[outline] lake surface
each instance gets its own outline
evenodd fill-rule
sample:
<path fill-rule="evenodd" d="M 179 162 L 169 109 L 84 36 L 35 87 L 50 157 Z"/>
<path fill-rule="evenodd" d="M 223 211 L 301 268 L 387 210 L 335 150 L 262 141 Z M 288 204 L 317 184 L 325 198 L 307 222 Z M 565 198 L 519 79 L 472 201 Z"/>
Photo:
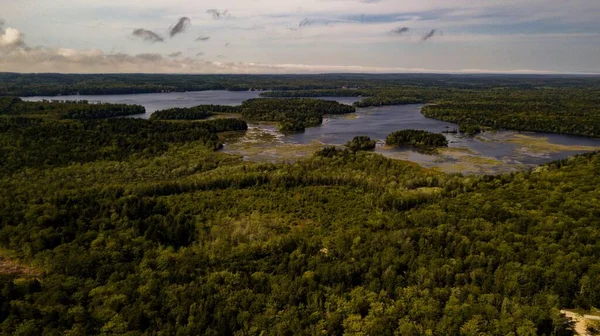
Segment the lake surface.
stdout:
<path fill-rule="evenodd" d="M 255 161 L 285 161 L 292 162 L 312 153 L 327 145 L 342 145 L 357 135 L 366 135 L 380 141 L 375 151 L 391 158 L 413 161 L 425 167 L 448 172 L 458 172 L 468 174 L 491 174 L 519 170 L 588 151 L 600 150 L 600 139 L 556 134 L 505 131 L 489 132 L 473 137 L 468 137 L 455 134 L 445 134 L 450 143 L 448 148 L 440 149 L 434 152 L 422 152 L 410 148 L 396 149 L 386 148 L 383 143 L 388 134 L 397 130 L 408 129 L 424 130 L 437 133 L 456 129 L 458 125 L 424 117 L 420 112 L 422 104 L 364 108 L 357 109 L 357 113 L 324 118 L 323 125 L 307 129 L 304 133 L 289 135 L 280 134 L 274 125 L 252 124 L 247 132 L 231 134 L 224 138 L 226 152 L 243 155 L 245 159 Z M 138 104 L 146 107 L 146 114 L 132 117 L 147 118 L 155 111 L 175 107 L 190 107 L 202 104 L 237 105 L 248 99 L 258 98 L 261 92 L 257 91 L 202 91 L 190 92 L 88 96 L 84 95 L 45 97 L 28 97 L 23 99 L 28 101 L 51 100 L 87 100 L 91 102 Z M 346 104 L 351 104 L 363 98 L 357 97 L 320 97 L 319 99 L 333 100 Z"/>
<path fill-rule="evenodd" d="M 325 118 L 322 126 L 305 129 L 304 133 L 289 135 L 281 135 L 273 125 L 251 125 L 250 130 L 243 136 L 226 142 L 226 151 L 243 155 L 249 160 L 266 161 L 293 161 L 300 157 L 320 148 L 322 144 L 335 145 L 342 145 L 357 135 L 365 135 L 380 141 L 375 151 L 391 158 L 413 161 L 425 167 L 437 169 L 446 172 L 458 172 L 468 174 L 490 174 L 520 170 L 588 151 L 600 150 L 600 139 L 556 134 L 506 131 L 487 132 L 475 137 L 469 137 L 456 134 L 444 134 L 449 141 L 449 147 L 432 152 L 423 152 L 410 148 L 396 149 L 384 147 L 384 141 L 388 134 L 401 129 L 416 129 L 439 133 L 457 128 L 456 124 L 436 120 L 424 117 L 420 112 L 423 104 L 364 108 L 358 109 L 356 113 Z"/>
<path fill-rule="evenodd" d="M 239 105 L 246 100 L 259 97 L 261 91 L 235 91 L 213 90 L 211 91 L 177 92 L 165 93 L 134 94 L 112 95 L 81 95 L 59 96 L 47 97 L 41 96 L 21 98 L 26 101 L 59 100 L 71 101 L 86 100 L 90 102 L 96 102 L 122 104 L 135 104 L 144 106 L 146 109 L 146 113 L 142 115 L 130 116 L 132 117 L 148 119 L 153 112 L 160 110 L 177 107 L 182 108 L 206 104 L 225 105 L 233 106 Z"/>
<path fill-rule="evenodd" d="M 85 100 L 96 103 L 133 104 L 145 106 L 146 114 L 135 115 L 129 117 L 148 119 L 153 112 L 174 107 L 183 108 L 206 104 L 236 106 L 249 99 L 258 98 L 263 91 L 238 91 L 210 90 L 208 91 L 179 92 L 163 93 L 135 94 L 107 95 L 78 95 L 56 96 L 49 97 L 45 96 L 23 97 L 24 101 L 58 100 L 71 101 L 76 101 Z M 335 100 L 341 103 L 350 105 L 362 99 L 358 97 L 323 97 L 318 99 Z"/>

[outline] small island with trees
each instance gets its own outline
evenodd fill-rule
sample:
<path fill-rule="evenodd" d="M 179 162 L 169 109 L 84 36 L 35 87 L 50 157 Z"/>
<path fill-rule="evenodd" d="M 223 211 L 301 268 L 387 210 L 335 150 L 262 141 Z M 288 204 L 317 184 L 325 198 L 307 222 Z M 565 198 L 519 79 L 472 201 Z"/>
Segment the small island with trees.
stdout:
<path fill-rule="evenodd" d="M 173 108 L 157 111 L 152 114 L 150 118 L 152 120 L 200 120 L 208 118 L 220 113 L 234 113 L 238 112 L 238 107 L 234 106 L 218 105 L 200 105 L 188 108 Z"/>
<path fill-rule="evenodd" d="M 396 147 L 407 145 L 424 148 L 447 147 L 448 141 L 444 135 L 425 131 L 408 129 L 410 130 L 402 130 L 394 132 L 388 135 L 386 139 L 386 145 Z"/>
<path fill-rule="evenodd" d="M 375 140 L 371 140 L 371 138 L 367 136 L 356 136 L 351 140 L 346 143 L 345 146 L 354 152 L 360 151 L 363 150 L 371 150 L 375 149 L 376 145 L 377 142 Z"/>
<path fill-rule="evenodd" d="M 285 134 L 303 132 L 305 128 L 318 126 L 322 124 L 324 115 L 345 114 L 356 112 L 355 107 L 334 101 L 304 98 L 259 98 L 248 100 L 237 106 L 215 105 L 203 105 L 187 108 L 173 108 L 154 112 L 150 119 L 155 120 L 202 120 L 221 113 L 238 114 L 242 119 L 257 122 L 275 122 L 279 124 L 279 131 Z"/>
<path fill-rule="evenodd" d="M 239 109 L 243 118 L 250 121 L 265 121 L 280 122 L 279 130 L 284 133 L 289 133 L 302 132 L 308 127 L 312 127 L 321 125 L 323 120 L 323 115 L 346 114 L 355 112 L 357 110 L 353 106 L 342 104 L 335 101 L 322 100 L 318 99 L 300 98 L 281 99 L 277 98 L 262 98 L 258 99 L 251 99 L 243 102 Z"/>

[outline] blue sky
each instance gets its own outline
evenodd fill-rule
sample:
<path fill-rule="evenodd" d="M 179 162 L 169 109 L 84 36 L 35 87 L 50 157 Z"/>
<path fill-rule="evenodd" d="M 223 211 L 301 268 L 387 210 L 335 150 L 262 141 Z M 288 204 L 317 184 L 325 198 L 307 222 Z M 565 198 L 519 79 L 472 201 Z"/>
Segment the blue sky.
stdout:
<path fill-rule="evenodd" d="M 452 0 L 409 1 L 401 0 L 153 0 L 85 1 L 63 0 L 0 0 L 0 19 L 4 22 L 0 31 L 0 71 L 37 72 L 158 72 L 211 73 L 283 73 L 338 72 L 519 72 L 600 73 L 600 0 L 492 0 L 482 1 Z M 170 38 L 167 31 L 182 17 L 189 17 L 190 24 L 185 31 Z M 131 34 L 141 28 L 161 36 L 164 41 L 152 42 Z M 393 34 L 393 29 L 409 28 L 401 34 Z M 208 11 L 213 9 L 223 14 L 216 18 Z M 433 37 L 423 42 L 423 37 L 433 30 Z M 198 42 L 199 36 L 211 38 Z"/>

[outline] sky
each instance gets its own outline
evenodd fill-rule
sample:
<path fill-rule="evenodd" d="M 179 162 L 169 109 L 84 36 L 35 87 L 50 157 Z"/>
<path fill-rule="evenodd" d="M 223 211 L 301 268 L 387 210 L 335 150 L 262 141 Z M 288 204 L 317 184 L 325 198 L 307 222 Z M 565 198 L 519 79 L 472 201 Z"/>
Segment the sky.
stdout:
<path fill-rule="evenodd" d="M 317 0 L 117 0 L 0 0 L 0 71 L 19 72 L 104 73 L 317 73 L 340 72 L 396 73 L 409 72 L 464 73 L 600 73 L 600 0 Z"/>

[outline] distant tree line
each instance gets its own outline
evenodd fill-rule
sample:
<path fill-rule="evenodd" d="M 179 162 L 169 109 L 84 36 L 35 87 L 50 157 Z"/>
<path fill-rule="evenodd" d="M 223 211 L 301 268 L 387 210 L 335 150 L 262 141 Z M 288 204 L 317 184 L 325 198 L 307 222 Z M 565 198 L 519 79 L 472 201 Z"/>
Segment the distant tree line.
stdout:
<path fill-rule="evenodd" d="M 87 101 L 53 101 L 27 102 L 23 101 L 19 98 L 9 97 L 0 98 L 0 115 L 28 115 L 49 116 L 64 119 L 98 119 L 132 115 L 145 114 L 145 107 L 137 105 L 98 103 L 90 103 Z"/>
<path fill-rule="evenodd" d="M 366 107 L 396 105 L 417 104 L 424 103 L 424 100 L 416 97 L 401 97 L 397 98 L 377 97 L 370 97 L 362 100 L 353 104 L 354 106 L 359 107 Z"/>
<path fill-rule="evenodd" d="M 469 132 L 468 125 L 480 125 L 500 129 L 507 129 L 525 131 L 537 131 L 600 137 L 600 106 L 594 97 L 587 97 L 582 101 L 572 101 L 556 100 L 556 96 L 548 101 L 519 102 L 503 101 L 498 96 L 498 100 L 491 102 L 448 102 L 426 106 L 422 111 L 424 116 L 459 124 L 468 133 L 477 133 L 478 129 L 470 129 L 474 132 Z"/>
<path fill-rule="evenodd" d="M 264 92 L 260 94 L 261 97 L 270 98 L 303 98 L 326 97 L 360 97 L 368 94 L 368 92 L 362 90 L 354 89 L 328 89 L 326 90 L 300 90 L 278 91 L 272 91 Z"/>

